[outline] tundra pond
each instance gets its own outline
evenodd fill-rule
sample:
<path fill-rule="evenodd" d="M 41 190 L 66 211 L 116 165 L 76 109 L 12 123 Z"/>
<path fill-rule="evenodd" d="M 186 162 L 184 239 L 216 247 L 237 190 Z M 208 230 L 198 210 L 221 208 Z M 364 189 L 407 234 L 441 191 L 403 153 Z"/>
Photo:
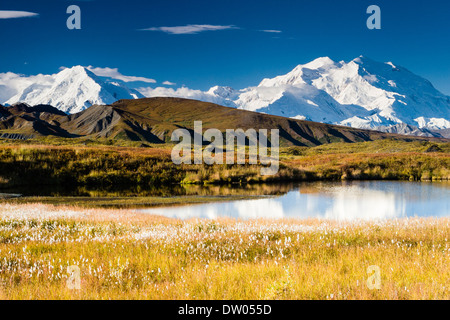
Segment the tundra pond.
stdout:
<path fill-rule="evenodd" d="M 311 182 L 292 185 L 291 190 L 280 196 L 267 196 L 261 199 L 241 200 L 234 200 L 227 202 L 198 204 L 189 206 L 142 209 L 138 211 L 151 214 L 183 219 L 196 218 L 205 218 L 214 219 L 220 217 L 229 217 L 242 219 L 275 218 L 312 218 L 342 220 L 362 219 L 367 220 L 412 217 L 450 217 L 450 183 L 442 182 L 412 182 L 390 181 L 344 181 L 342 182 Z"/>

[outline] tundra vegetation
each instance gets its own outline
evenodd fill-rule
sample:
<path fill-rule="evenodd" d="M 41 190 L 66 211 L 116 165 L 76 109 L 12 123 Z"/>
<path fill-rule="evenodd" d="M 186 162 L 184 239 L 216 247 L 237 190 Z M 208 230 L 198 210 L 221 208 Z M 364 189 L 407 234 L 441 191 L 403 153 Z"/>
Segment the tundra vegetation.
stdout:
<path fill-rule="evenodd" d="M 85 209 L 37 204 L 0 204 L 0 298 L 7 299 L 450 299 L 450 219 L 418 218 L 365 222 L 361 221 L 343 222 L 316 220 L 260 220 L 240 221 L 223 219 L 214 221 L 200 220 L 183 221 L 139 214 L 128 210 Z M 367 282 L 371 274 L 367 274 L 368 266 L 380 267 L 380 289 L 370 289 Z M 80 290 L 67 286 L 70 267 L 77 266 L 80 271 Z"/>
<path fill-rule="evenodd" d="M 176 165 L 172 163 L 170 155 L 172 145 L 155 145 L 132 142 L 108 140 L 77 140 L 76 145 L 72 139 L 38 139 L 24 142 L 13 142 L 13 140 L 0 140 L 0 188 L 13 187 L 23 185 L 68 185 L 89 186 L 95 188 L 110 188 L 115 186 L 148 188 L 154 186 L 174 184 L 245 184 L 299 181 L 362 179 L 393 180 L 450 180 L 450 142 L 442 142 L 383 140 L 354 143 L 335 143 L 312 147 L 280 147 L 280 167 L 277 174 L 263 177 L 260 173 L 260 165 L 228 165 L 186 164 Z"/>
<path fill-rule="evenodd" d="M 35 197 L 0 201 L 0 298 L 7 299 L 450 299 L 450 218 L 413 218 L 373 221 L 278 220 L 178 220 L 141 214 L 129 209 L 82 208 L 90 199 L 75 198 L 75 206 L 68 206 L 73 200 Z M 72 185 L 89 190 L 102 190 L 91 194 L 100 208 L 125 200 L 133 204 L 157 205 L 176 204 L 187 200 L 166 196 L 164 187 L 172 184 L 185 191 L 193 187 L 191 202 L 218 201 L 213 197 L 196 193 L 197 185 L 207 185 L 220 191 L 221 185 L 238 184 L 248 186 L 248 196 L 273 193 L 270 183 L 284 181 L 340 180 L 352 179 L 450 180 L 450 143 L 439 142 L 383 140 L 357 143 L 337 143 L 313 147 L 284 147 L 280 149 L 280 170 L 276 176 L 259 176 L 259 165 L 174 165 L 170 158 L 171 146 L 124 141 L 77 139 L 50 139 L 44 138 L 18 142 L 11 140 L 0 140 L 0 185 L 5 188 L 50 185 Z M 381 289 L 369 289 L 367 267 L 377 265 L 381 272 Z M 80 290 L 67 287 L 69 266 L 79 266 L 81 283 Z M 136 190 L 134 197 L 117 198 L 113 190 L 117 185 Z M 161 191 L 156 197 L 139 197 L 151 186 Z M 242 197 L 229 190 L 229 197 Z"/>

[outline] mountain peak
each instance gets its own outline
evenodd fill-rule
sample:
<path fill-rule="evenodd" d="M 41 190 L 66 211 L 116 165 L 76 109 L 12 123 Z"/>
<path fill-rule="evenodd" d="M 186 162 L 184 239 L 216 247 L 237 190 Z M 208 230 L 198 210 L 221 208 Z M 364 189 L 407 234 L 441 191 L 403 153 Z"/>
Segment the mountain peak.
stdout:
<path fill-rule="evenodd" d="M 227 97 L 235 94 L 235 90 L 232 88 L 228 86 L 216 86 L 218 85 L 211 87 L 206 93 L 219 95 L 223 96 L 227 96 Z"/>
<path fill-rule="evenodd" d="M 31 105 L 51 105 L 66 113 L 77 113 L 95 104 L 110 104 L 120 99 L 135 99 L 144 97 L 140 93 L 116 81 L 112 82 L 105 81 L 97 76 L 87 68 L 80 65 L 77 65 L 72 67 L 63 69 L 58 73 L 51 75 L 45 76 L 45 81 L 37 81 L 41 78 L 30 77 L 31 81 L 26 77 L 22 77 L 23 85 L 17 91 L 15 95 L 9 98 L 5 103 L 10 105 L 19 102 L 25 102 Z"/>
<path fill-rule="evenodd" d="M 98 77 L 92 72 L 85 67 L 80 65 L 77 65 L 70 68 L 65 68 L 60 71 L 57 75 L 61 76 L 62 77 L 89 77 L 94 79 L 98 82 Z"/>
<path fill-rule="evenodd" d="M 421 128 L 438 129 L 450 128 L 450 98 L 444 95 L 434 88 L 429 81 L 418 76 L 404 68 L 391 63 L 381 63 L 362 55 L 350 61 L 335 62 L 326 56 L 298 66 L 286 74 L 263 80 L 259 86 L 240 90 L 238 99 L 234 101 L 238 108 L 282 116 L 306 119 L 319 122 L 333 123 L 361 128 L 376 129 L 403 123 Z"/>
<path fill-rule="evenodd" d="M 87 70 L 87 68 L 83 66 L 79 65 L 75 65 L 75 66 L 63 68 L 62 72 L 63 71 L 66 70 L 79 71 L 83 71 Z"/>
<path fill-rule="evenodd" d="M 75 65 L 77 66 L 67 67 L 62 67 L 60 73 L 84 73 L 82 72 L 86 73 L 87 69 L 86 67 L 79 65 Z"/>
<path fill-rule="evenodd" d="M 308 63 L 299 65 L 287 74 L 270 79 L 266 78 L 259 85 L 259 87 L 275 87 L 285 85 L 301 85 L 309 83 L 324 69 L 329 69 L 336 66 L 336 62 L 328 57 L 320 57 Z"/>
<path fill-rule="evenodd" d="M 306 64 L 302 65 L 300 65 L 302 68 L 315 69 L 323 68 L 324 66 L 333 65 L 336 63 L 331 59 L 330 58 L 325 56 L 326 57 L 320 57 Z"/>
<path fill-rule="evenodd" d="M 366 56 L 361 55 L 351 61 L 359 65 L 372 64 L 380 64 L 380 63 Z"/>
<path fill-rule="evenodd" d="M 263 79 L 258 86 L 235 90 L 229 87 L 213 86 L 208 91 L 194 90 L 183 87 L 176 91 L 172 90 L 166 96 L 174 96 L 201 100 L 232 107 L 282 116 L 350 126 L 360 128 L 375 129 L 403 123 L 420 128 L 437 129 L 450 128 L 450 97 L 444 95 L 434 88 L 429 81 L 391 62 L 378 62 L 362 55 L 352 60 L 335 62 L 328 57 L 321 57 L 305 64 L 299 65 L 288 73 L 271 78 Z M 54 75 L 42 75 L 22 78 L 23 82 L 10 87 L 4 86 L 0 102 L 8 105 L 18 102 L 25 102 L 31 105 L 50 104 L 67 113 L 79 112 L 95 104 L 111 104 L 120 99 L 136 99 L 144 96 L 135 90 L 127 88 L 122 82 L 110 82 L 103 77 L 98 77 L 87 68 L 79 65 L 67 68 Z"/>
<path fill-rule="evenodd" d="M 360 55 L 354 59 L 352 60 L 360 60 L 362 61 L 367 60 L 374 61 L 369 57 L 364 55 Z"/>

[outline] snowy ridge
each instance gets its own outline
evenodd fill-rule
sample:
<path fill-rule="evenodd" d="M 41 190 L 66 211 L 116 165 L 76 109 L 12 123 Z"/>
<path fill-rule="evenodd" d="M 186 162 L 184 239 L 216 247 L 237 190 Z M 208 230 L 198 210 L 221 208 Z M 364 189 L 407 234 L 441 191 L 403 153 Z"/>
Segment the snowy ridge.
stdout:
<path fill-rule="evenodd" d="M 297 66 L 289 73 L 269 79 L 263 79 L 258 86 L 237 90 L 227 87 L 216 86 L 205 92 L 183 88 L 166 90 L 162 88 L 153 89 L 144 88 L 140 91 L 147 96 L 170 96 L 183 97 L 216 103 L 237 108 L 282 116 L 367 129 L 374 129 L 386 131 L 391 127 L 393 132 L 398 130 L 415 135 L 430 134 L 429 130 L 440 130 L 450 128 L 450 98 L 436 90 L 429 81 L 416 75 L 404 68 L 395 65 L 391 62 L 381 63 L 361 56 L 349 62 L 336 62 L 327 57 L 319 58 L 306 64 Z M 395 127 L 401 123 L 410 126 L 408 131 L 405 126 Z"/>
<path fill-rule="evenodd" d="M 46 104 L 51 105 L 66 113 L 76 113 L 96 104 L 102 105 L 106 104 L 110 104 L 120 99 L 134 99 L 145 97 L 137 91 L 130 89 L 123 85 L 117 82 L 108 82 L 101 79 L 84 67 L 80 66 L 76 66 L 71 68 L 67 68 L 54 75 L 42 75 L 27 77 L 22 76 L 11 73 L 5 74 L 0 74 L 0 93 L 1 103 L 7 105 L 12 105 L 16 103 L 21 102 L 31 105 Z M 4 87 L 9 89 L 2 90 Z"/>
<path fill-rule="evenodd" d="M 398 132 L 415 135 L 433 135 L 440 131 L 450 129 L 450 98 L 435 89 L 429 81 L 391 62 L 381 63 L 362 56 L 348 62 L 336 62 L 327 57 L 318 58 L 306 64 L 299 65 L 287 74 L 261 80 L 258 86 L 238 90 L 224 86 L 213 86 L 207 91 L 195 90 L 185 87 L 176 89 L 161 87 L 153 88 L 147 87 L 136 90 L 128 88 L 123 82 L 105 80 L 97 76 L 86 68 L 79 66 L 65 69 L 54 75 L 40 75 L 26 77 L 9 72 L 0 74 L 0 104 L 9 105 L 19 102 L 27 103 L 31 105 L 50 104 L 67 113 L 77 113 L 95 104 L 110 104 L 121 99 L 134 99 L 146 97 L 177 97 L 200 100 L 230 107 L 305 120 L 390 132 Z"/>
<path fill-rule="evenodd" d="M 288 74 L 271 79 L 264 79 L 258 87 L 246 89 L 242 92 L 236 104 L 239 108 L 292 117 L 304 117 L 308 120 L 340 124 L 359 128 L 376 129 L 382 126 L 391 126 L 402 123 L 426 129 L 445 129 L 450 127 L 450 98 L 437 91 L 430 82 L 416 75 L 401 67 L 397 67 L 391 63 L 379 63 L 363 57 L 359 57 L 347 63 L 343 62 L 335 62 L 328 58 L 319 58 L 307 64 L 298 66 Z"/>

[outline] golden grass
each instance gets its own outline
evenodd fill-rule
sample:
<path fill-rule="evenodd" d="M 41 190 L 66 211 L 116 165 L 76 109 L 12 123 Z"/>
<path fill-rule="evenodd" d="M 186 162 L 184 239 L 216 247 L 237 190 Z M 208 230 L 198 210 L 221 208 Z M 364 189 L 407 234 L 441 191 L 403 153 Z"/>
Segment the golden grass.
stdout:
<path fill-rule="evenodd" d="M 47 205 L 22 205 L 0 204 L 0 298 L 7 299 L 450 299 L 450 219 L 418 218 L 368 222 L 360 221 L 346 222 L 318 220 L 263 220 L 237 221 L 232 219 L 183 221 L 141 214 L 127 210 L 84 209 L 73 207 L 58 207 Z M 81 290 L 72 290 L 67 287 L 67 266 L 77 265 L 81 272 Z M 367 267 L 377 265 L 381 271 L 381 289 L 369 289 L 367 285 Z"/>

